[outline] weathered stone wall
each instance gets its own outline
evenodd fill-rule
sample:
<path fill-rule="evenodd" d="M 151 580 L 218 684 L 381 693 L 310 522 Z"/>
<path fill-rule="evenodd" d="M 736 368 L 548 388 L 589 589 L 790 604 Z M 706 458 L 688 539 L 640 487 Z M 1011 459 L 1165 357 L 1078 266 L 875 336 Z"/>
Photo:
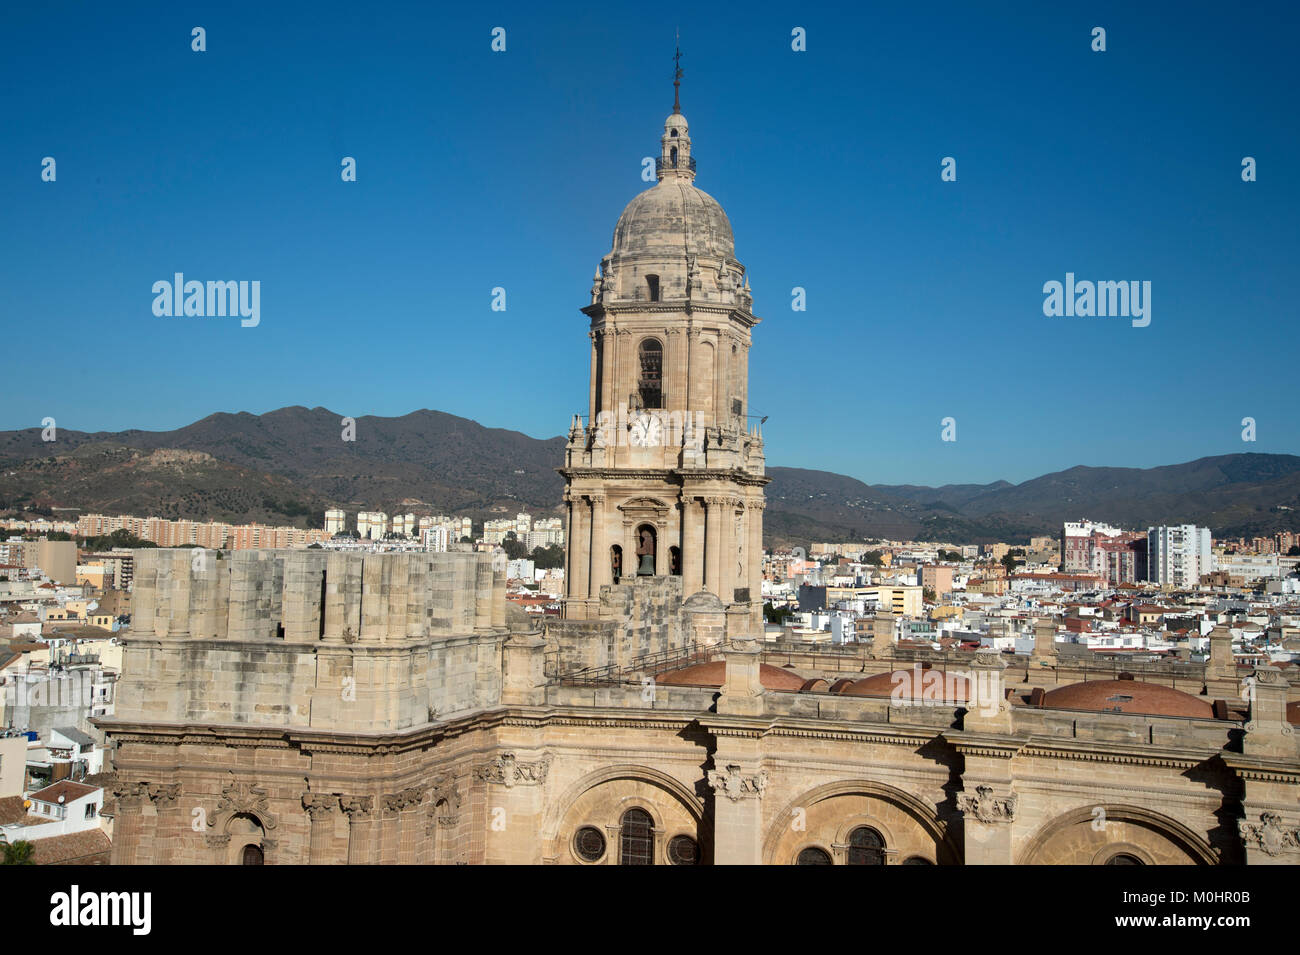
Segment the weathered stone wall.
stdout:
<path fill-rule="evenodd" d="M 123 677 L 118 687 L 117 716 L 123 720 L 311 727 L 353 731 L 392 730 L 422 725 L 438 714 L 452 714 L 497 705 L 501 690 L 500 646 L 505 633 L 504 579 L 492 570 L 490 555 L 453 553 L 364 555 L 310 551 L 245 551 L 220 559 L 214 551 L 137 550 L 132 626 L 124 635 Z"/>

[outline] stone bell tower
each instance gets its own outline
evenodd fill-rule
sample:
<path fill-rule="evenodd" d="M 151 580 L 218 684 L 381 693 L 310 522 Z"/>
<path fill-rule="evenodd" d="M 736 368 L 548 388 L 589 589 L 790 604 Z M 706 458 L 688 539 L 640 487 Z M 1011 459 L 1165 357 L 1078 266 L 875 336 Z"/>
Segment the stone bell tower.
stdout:
<path fill-rule="evenodd" d="M 695 186 L 696 168 L 687 121 L 676 102 L 665 123 L 656 168 L 658 183 L 629 202 L 615 226 L 612 247 L 594 276 L 590 304 L 582 310 L 590 319 L 590 383 L 587 416 L 575 415 L 568 436 L 563 474 L 568 514 L 565 617 L 579 620 L 596 616 L 602 587 L 632 586 L 638 577 L 680 575 L 685 598 L 703 591 L 715 595 L 726 609 L 729 636 L 762 633 L 761 582 L 763 489 L 767 482 L 760 429 L 747 424 L 748 355 L 756 318 L 744 267 L 736 260 L 731 225 L 719 202 Z"/>

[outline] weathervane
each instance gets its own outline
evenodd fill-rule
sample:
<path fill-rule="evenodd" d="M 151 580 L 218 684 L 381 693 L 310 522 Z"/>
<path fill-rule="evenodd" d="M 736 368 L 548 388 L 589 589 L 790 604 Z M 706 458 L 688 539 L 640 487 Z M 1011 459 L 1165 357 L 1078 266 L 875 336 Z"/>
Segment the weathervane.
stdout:
<path fill-rule="evenodd" d="M 684 75 L 680 66 L 681 52 L 679 47 L 680 41 L 680 30 L 678 29 L 676 34 L 677 42 L 674 59 L 675 63 L 674 84 L 674 101 L 673 114 L 681 114 L 679 96 L 680 79 Z"/>

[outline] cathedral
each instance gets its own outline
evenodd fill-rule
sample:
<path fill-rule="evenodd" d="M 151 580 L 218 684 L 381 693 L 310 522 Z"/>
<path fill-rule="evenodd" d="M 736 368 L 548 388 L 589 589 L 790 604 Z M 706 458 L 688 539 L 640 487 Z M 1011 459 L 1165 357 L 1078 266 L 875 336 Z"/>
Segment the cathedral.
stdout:
<path fill-rule="evenodd" d="M 1280 669 L 1236 667 L 1226 630 L 1211 635 L 1211 661 L 1114 672 L 1056 659 L 1053 624 L 1044 624 L 1032 654 L 1015 656 L 986 650 L 946 657 L 898 647 L 888 612 L 865 642 L 829 649 L 764 639 L 760 582 L 765 471 L 762 435 L 747 410 L 748 355 L 758 321 L 726 213 L 698 187 L 689 126 L 676 101 L 661 134 L 656 183 L 625 207 L 591 287 L 589 413 L 572 421 L 563 464 L 568 527 L 563 615 L 540 623 L 506 601 L 506 577 L 488 554 L 248 550 L 196 560 L 181 550 L 139 550 L 116 714 L 98 721 L 116 751 L 111 799 L 114 864 L 990 865 L 1300 864 L 1300 764 L 1296 692 Z"/>

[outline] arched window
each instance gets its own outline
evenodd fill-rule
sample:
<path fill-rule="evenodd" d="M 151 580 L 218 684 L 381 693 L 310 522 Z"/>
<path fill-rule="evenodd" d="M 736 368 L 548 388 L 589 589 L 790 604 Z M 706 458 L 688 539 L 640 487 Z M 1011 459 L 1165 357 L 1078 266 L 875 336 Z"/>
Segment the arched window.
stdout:
<path fill-rule="evenodd" d="M 676 546 L 671 546 L 669 550 L 670 567 L 669 574 L 676 576 L 681 576 L 681 553 L 680 548 Z"/>
<path fill-rule="evenodd" d="M 671 154 L 671 165 L 675 168 L 678 164 L 678 151 L 676 146 L 671 148 L 670 156 Z"/>
<path fill-rule="evenodd" d="M 814 847 L 809 847 L 804 849 L 798 854 L 796 865 L 831 865 L 832 861 L 830 855 L 822 849 Z"/>
<path fill-rule="evenodd" d="M 675 139 L 678 135 L 678 131 L 674 128 L 675 129 L 670 130 L 670 137 Z"/>
<path fill-rule="evenodd" d="M 913 856 L 906 859 L 902 865 L 921 866 L 930 866 L 935 864 L 928 859 L 918 856 Z"/>
<path fill-rule="evenodd" d="M 612 579 L 614 583 L 618 583 L 623 573 L 623 556 L 621 546 L 616 544 L 611 547 L 611 565 Z"/>
<path fill-rule="evenodd" d="M 1126 853 L 1119 853 L 1109 858 L 1104 865 L 1145 865 L 1143 861 L 1134 855 Z"/>
<path fill-rule="evenodd" d="M 649 296 L 649 301 L 657 303 L 660 299 L 660 283 L 658 275 L 651 274 L 646 276 Z"/>
<path fill-rule="evenodd" d="M 654 829 L 652 817 L 643 809 L 630 809 L 622 816 L 620 839 L 620 865 L 654 865 Z"/>
<path fill-rule="evenodd" d="M 653 576 L 656 572 L 656 532 L 654 526 L 647 524 L 643 524 L 637 527 L 637 546 L 636 550 L 637 560 L 636 576 Z"/>
<path fill-rule="evenodd" d="M 877 831 L 869 827 L 858 827 L 852 831 L 849 837 L 849 845 L 847 861 L 847 865 L 885 865 L 885 844 L 883 839 Z"/>
<path fill-rule="evenodd" d="M 639 375 L 638 390 L 642 406 L 646 409 L 659 409 L 663 407 L 662 396 L 663 345 L 657 339 L 646 339 L 639 346 Z"/>
<path fill-rule="evenodd" d="M 249 844 L 244 846 L 242 853 L 241 862 L 242 865 L 264 865 L 264 854 L 261 847 L 254 844 Z"/>

